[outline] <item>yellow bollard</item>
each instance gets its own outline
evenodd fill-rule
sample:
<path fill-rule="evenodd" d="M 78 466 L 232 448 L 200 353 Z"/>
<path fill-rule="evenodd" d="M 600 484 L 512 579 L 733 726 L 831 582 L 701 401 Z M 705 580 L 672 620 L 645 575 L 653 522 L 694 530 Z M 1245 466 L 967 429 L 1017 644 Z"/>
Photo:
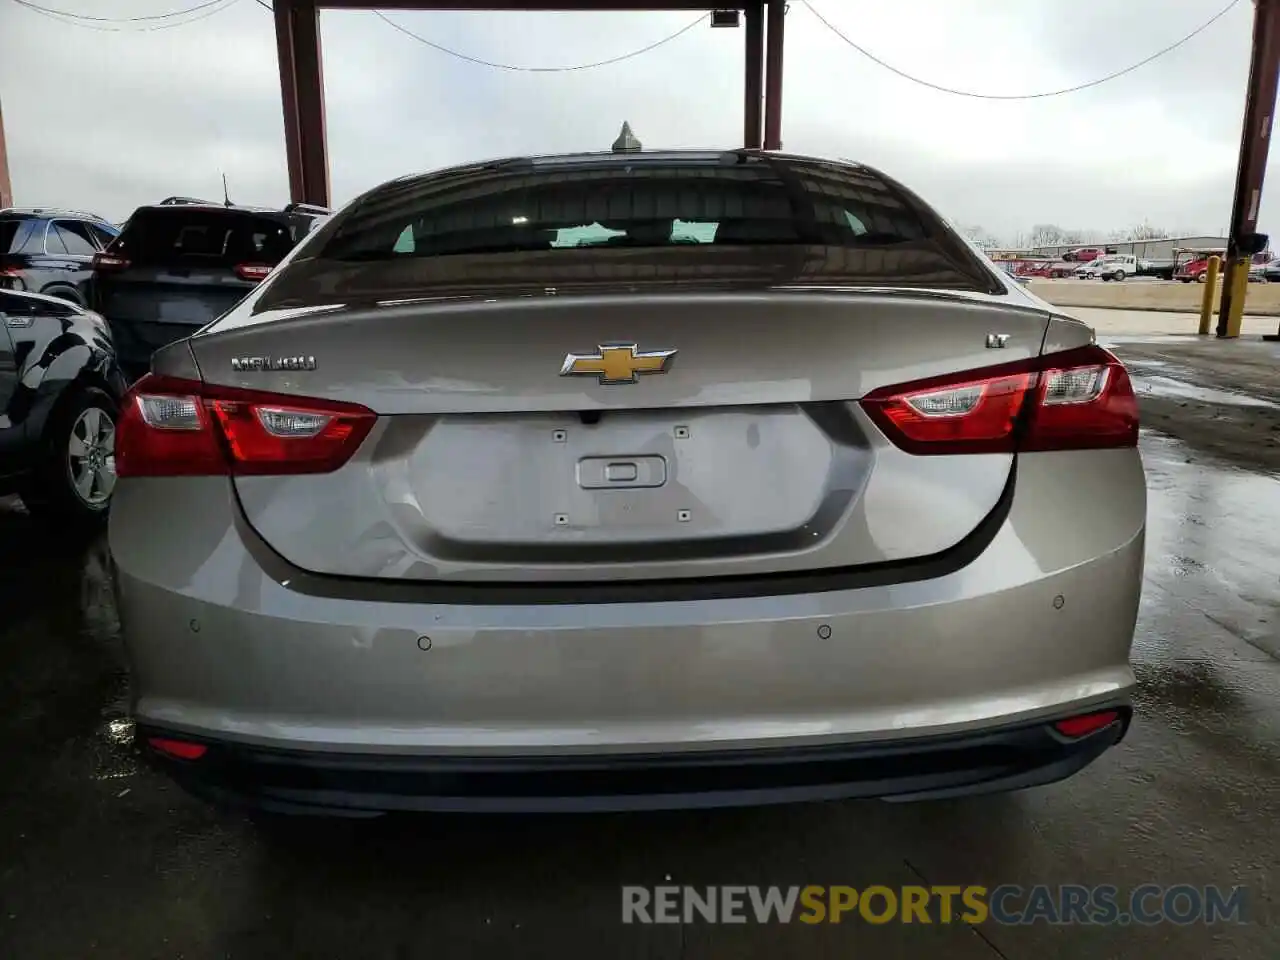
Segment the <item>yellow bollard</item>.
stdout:
<path fill-rule="evenodd" d="M 1198 335 L 1207 335 L 1210 331 L 1210 322 L 1212 317 L 1221 260 L 1216 256 L 1211 256 L 1206 264 L 1205 278 Z"/>
<path fill-rule="evenodd" d="M 1230 312 L 1226 320 L 1226 338 L 1238 338 L 1241 332 L 1245 301 L 1247 295 L 1249 270 L 1252 261 L 1246 257 L 1237 261 L 1234 272 Z"/>

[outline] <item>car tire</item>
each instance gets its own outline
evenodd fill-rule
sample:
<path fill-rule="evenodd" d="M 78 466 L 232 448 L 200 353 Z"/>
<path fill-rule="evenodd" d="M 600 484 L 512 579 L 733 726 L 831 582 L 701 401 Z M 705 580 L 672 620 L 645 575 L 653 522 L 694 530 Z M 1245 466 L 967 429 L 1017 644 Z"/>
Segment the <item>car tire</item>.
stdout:
<path fill-rule="evenodd" d="M 1126 278 L 1126 272 L 1123 270 L 1117 270 L 1113 275 L 1112 279 L 1118 282 L 1123 282 Z"/>
<path fill-rule="evenodd" d="M 81 307 L 85 306 L 83 299 L 79 293 L 75 288 L 62 286 L 54 286 L 41 291 L 42 294 L 48 296 L 68 302 Z"/>
<path fill-rule="evenodd" d="M 1207 272 L 1202 272 L 1195 278 L 1196 282 L 1201 283 L 1207 282 Z"/>
<path fill-rule="evenodd" d="M 115 480 L 113 459 L 115 431 L 119 413 L 117 404 L 106 392 L 94 387 L 71 387 L 50 416 L 41 439 L 35 468 L 19 495 L 32 516 L 50 525 L 67 531 L 88 533 L 98 529 L 107 515 Z"/>

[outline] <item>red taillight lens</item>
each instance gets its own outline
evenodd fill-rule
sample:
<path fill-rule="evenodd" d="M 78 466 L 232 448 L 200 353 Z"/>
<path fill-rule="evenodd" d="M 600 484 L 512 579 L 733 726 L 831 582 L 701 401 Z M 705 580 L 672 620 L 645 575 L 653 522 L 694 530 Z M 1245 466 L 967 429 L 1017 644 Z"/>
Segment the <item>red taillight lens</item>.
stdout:
<path fill-rule="evenodd" d="M 229 474 L 229 462 L 221 447 L 207 410 L 200 395 L 201 383 L 153 377 L 149 375 L 139 380 L 124 399 L 117 429 L 115 459 L 117 476 L 160 476 Z"/>
<path fill-rule="evenodd" d="M 1064 719 L 1053 723 L 1054 728 L 1063 736 L 1073 738 L 1079 738 L 1093 733 L 1108 727 L 1119 719 L 1119 711 L 1109 710 Z"/>
<path fill-rule="evenodd" d="M 956 452 L 996 452 L 1007 449 L 1016 427 L 1034 377 L 1026 372 L 1017 374 L 958 381 L 949 378 L 944 384 L 880 396 L 873 394 L 863 400 L 863 406 L 896 443 L 911 452 L 936 454 Z"/>
<path fill-rule="evenodd" d="M 165 738 L 153 737 L 148 740 L 149 745 L 159 753 L 173 758 L 190 761 L 199 759 L 207 753 L 206 745 Z"/>
<path fill-rule="evenodd" d="M 119 476 L 268 475 L 332 472 L 346 462 L 370 431 L 377 415 L 363 407 L 352 404 L 216 386 L 196 382 L 148 375 L 136 383 L 124 400 L 116 440 L 116 471 Z"/>
<path fill-rule="evenodd" d="M 260 281 L 266 278 L 271 272 L 273 268 L 268 265 L 245 263 L 247 264 L 239 264 L 234 267 L 234 271 L 241 279 L 253 281 Z"/>
<path fill-rule="evenodd" d="M 1138 410 L 1131 382 L 1121 362 L 1104 348 L 1090 346 L 1021 362 L 879 389 L 864 397 L 860 404 L 891 441 L 908 452 L 925 455 L 1134 447 L 1138 437 Z"/>
<path fill-rule="evenodd" d="M 106 253 L 99 253 L 94 256 L 92 264 L 95 270 L 107 272 L 127 269 L 130 265 L 130 261 L 126 258 L 118 255 Z"/>
<path fill-rule="evenodd" d="M 1027 432 L 1019 444 L 1019 451 L 1033 451 L 1135 447 L 1138 441 L 1139 413 L 1131 381 L 1122 363 L 1110 352 L 1097 347 L 1074 351 L 1092 362 L 1080 365 L 1079 358 L 1067 356 L 1045 358 L 1052 363 L 1041 371 L 1036 403 Z"/>

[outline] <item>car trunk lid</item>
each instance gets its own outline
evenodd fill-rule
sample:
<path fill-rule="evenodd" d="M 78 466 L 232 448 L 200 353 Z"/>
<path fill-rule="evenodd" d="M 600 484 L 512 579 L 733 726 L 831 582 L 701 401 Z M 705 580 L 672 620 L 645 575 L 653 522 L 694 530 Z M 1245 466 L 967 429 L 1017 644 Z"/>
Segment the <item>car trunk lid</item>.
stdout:
<path fill-rule="evenodd" d="M 403 580 L 528 582 L 657 579 L 812 570 L 889 563 L 937 554 L 959 543 L 995 508 L 1011 476 L 1012 454 L 916 457 L 887 442 L 854 401 L 879 387 L 1037 356 L 1045 333 L 1047 313 L 1011 297 L 922 291 L 728 290 L 691 283 L 682 292 L 498 297 L 465 296 L 396 304 L 275 311 L 196 336 L 190 343 L 202 375 L 209 383 L 362 404 L 380 416 L 355 457 L 333 473 L 293 476 L 237 476 L 233 483 L 248 522 L 270 547 L 299 568 L 322 574 Z"/>

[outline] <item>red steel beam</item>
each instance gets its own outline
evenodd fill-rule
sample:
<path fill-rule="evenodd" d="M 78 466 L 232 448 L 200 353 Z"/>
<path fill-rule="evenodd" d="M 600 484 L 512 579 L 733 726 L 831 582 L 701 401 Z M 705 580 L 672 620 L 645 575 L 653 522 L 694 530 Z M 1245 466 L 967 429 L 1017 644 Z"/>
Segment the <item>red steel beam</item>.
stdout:
<path fill-rule="evenodd" d="M 767 31 L 765 58 L 765 95 L 764 150 L 781 150 L 781 135 L 783 76 L 784 22 L 786 7 L 784 0 L 768 0 Z"/>
<path fill-rule="evenodd" d="M 742 9 L 746 22 L 744 88 L 744 147 L 780 146 L 784 2 L 770 0 L 769 97 L 764 104 L 765 69 L 764 0 L 504 0 L 275 0 L 274 10 L 283 107 L 285 142 L 292 201 L 330 205 L 330 175 L 327 156 L 319 17 L 320 9 L 550 11 L 697 10 Z"/>
<path fill-rule="evenodd" d="M 13 205 L 13 194 L 8 165 L 7 151 L 5 137 L 2 107 L 0 107 L 0 208 L 8 207 Z"/>
<path fill-rule="evenodd" d="M 744 123 L 743 146 L 748 149 L 759 149 L 762 144 L 762 101 L 764 77 L 764 33 L 763 0 L 756 0 L 744 7 L 745 30 L 744 83 Z"/>
<path fill-rule="evenodd" d="M 648 11 L 662 11 L 732 9 L 744 10 L 753 4 L 753 0 L 729 0 L 725 2 L 710 2 L 706 0 L 316 0 L 320 8 L 343 9 L 421 10 L 571 12 Z"/>
<path fill-rule="evenodd" d="M 1250 69 L 1237 173 L 1226 255 L 1228 268 L 1224 279 L 1219 317 L 1216 332 L 1219 337 L 1227 337 L 1237 260 L 1240 256 L 1240 244 L 1245 235 L 1256 232 L 1258 215 L 1277 98 L 1277 82 L 1280 77 L 1280 0 L 1256 0 Z"/>
<path fill-rule="evenodd" d="M 304 191 L 301 153 L 298 101 L 298 78 L 296 74 L 293 46 L 292 15 L 292 0 L 276 0 L 273 6 L 281 88 L 285 145 L 291 200 L 298 203 Z"/>
<path fill-rule="evenodd" d="M 330 179 L 327 155 L 326 132 L 318 5 L 312 0 L 276 0 L 274 6 L 277 44 L 281 81 L 285 138 L 291 197 L 293 201 L 329 206 L 330 201 Z"/>

